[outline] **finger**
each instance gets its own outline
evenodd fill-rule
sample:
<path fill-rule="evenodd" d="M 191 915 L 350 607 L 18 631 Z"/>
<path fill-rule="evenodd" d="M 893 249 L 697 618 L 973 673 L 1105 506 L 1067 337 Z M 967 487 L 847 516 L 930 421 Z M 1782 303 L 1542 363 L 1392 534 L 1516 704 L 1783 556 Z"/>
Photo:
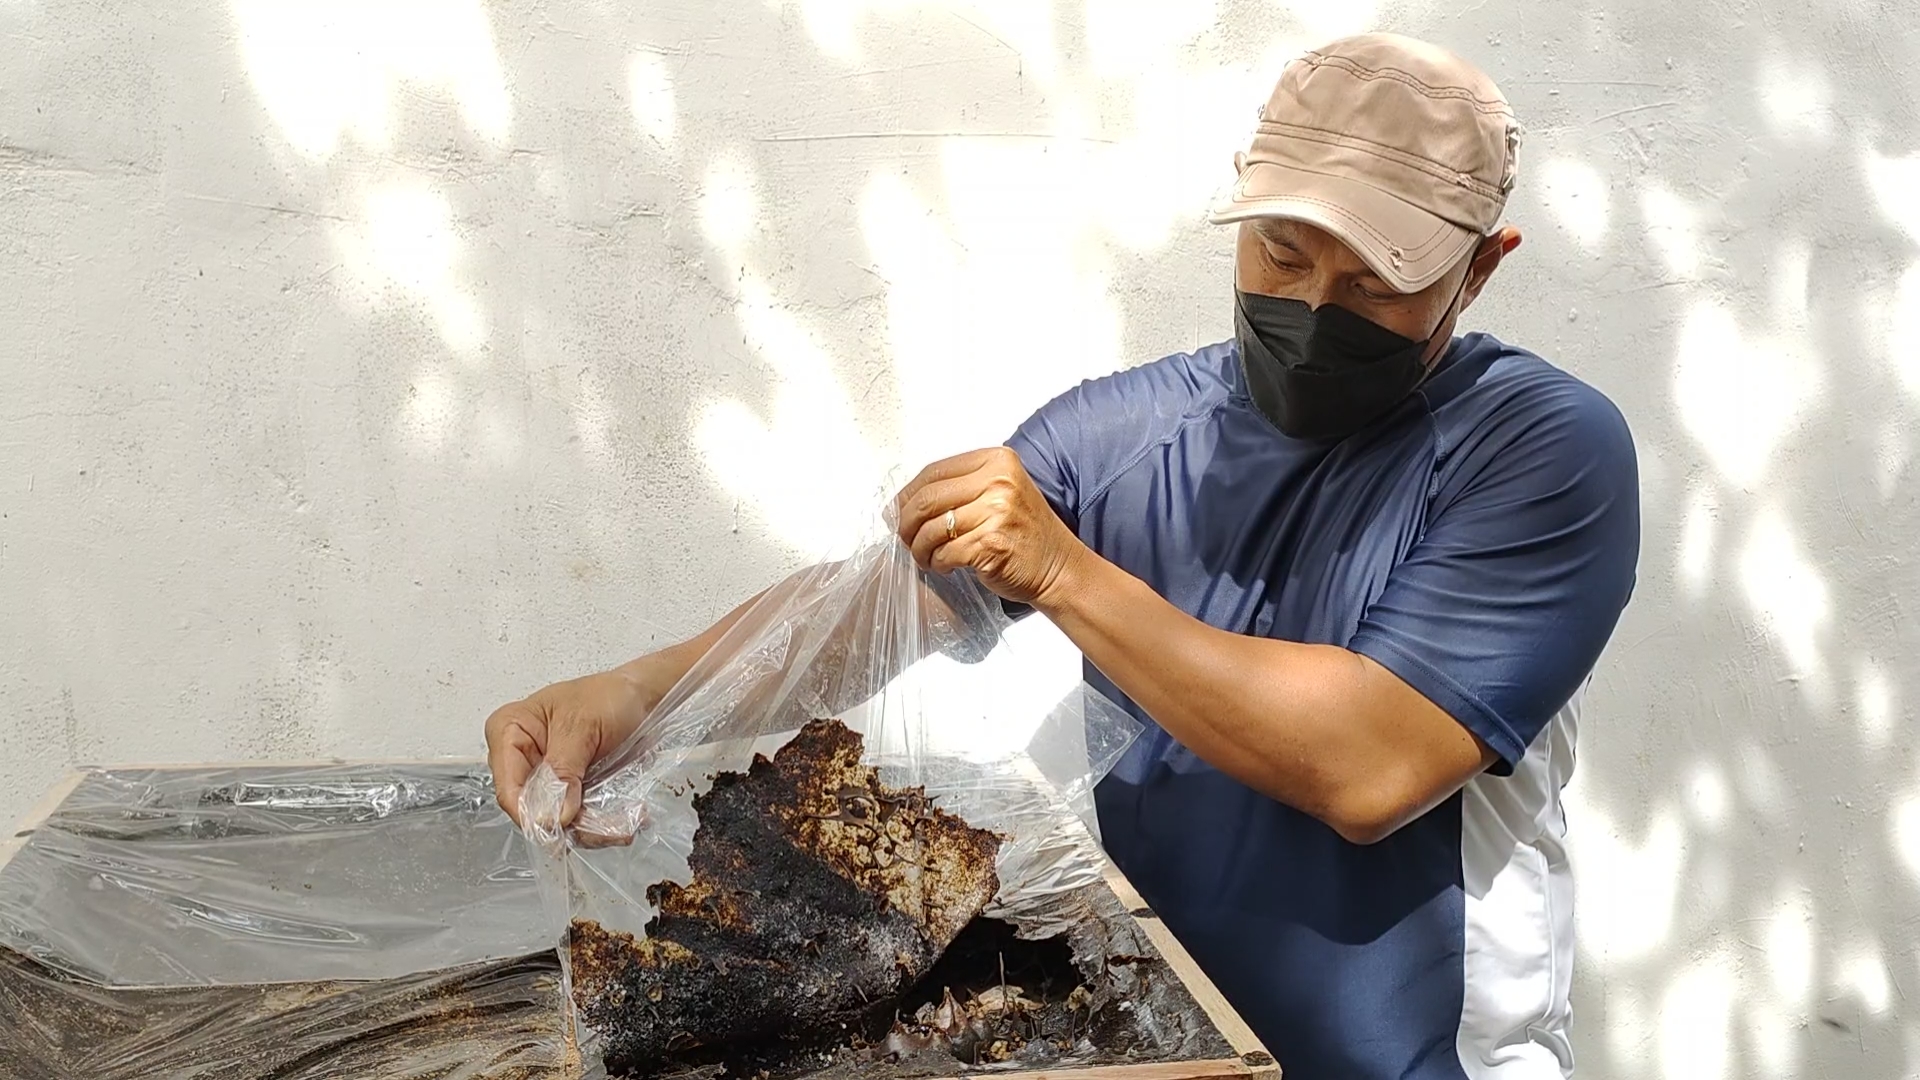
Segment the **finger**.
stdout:
<path fill-rule="evenodd" d="M 496 793 L 496 801 L 514 823 L 520 826 L 519 803 L 522 790 L 542 757 L 540 742 L 525 723 L 526 705 L 516 702 L 497 711 L 487 722 L 488 759 Z"/>
<path fill-rule="evenodd" d="M 1004 451 L 1002 447 L 988 447 L 942 459 L 926 466 L 916 478 L 913 486 L 942 481 L 965 475 L 980 469 Z"/>
<path fill-rule="evenodd" d="M 922 487 L 900 508 L 900 537 L 912 547 L 918 535 L 931 523 L 938 523 L 944 532 L 944 516 L 947 511 L 962 507 L 976 500 L 992 481 L 993 474 L 985 470 L 979 470 L 957 477 L 934 482 Z"/>
<path fill-rule="evenodd" d="M 650 825 L 650 815 L 644 803 L 621 809 L 617 814 L 599 814 L 584 809 L 575 823 L 573 837 L 578 846 L 591 849 L 632 845 L 639 832 Z"/>
<path fill-rule="evenodd" d="M 916 564 L 924 570 L 936 569 L 936 558 L 944 547 L 984 524 L 988 513 L 977 499 L 945 511 L 925 521 L 909 542 Z M 948 532 L 947 513 L 953 514 L 953 530 Z"/>
<path fill-rule="evenodd" d="M 939 547 L 932 552 L 927 569 L 942 574 L 965 568 L 972 568 L 983 548 L 980 539 L 984 531 L 977 529 L 972 532 L 962 532 L 956 540 L 947 541 L 942 531 Z"/>
<path fill-rule="evenodd" d="M 591 725 L 571 724 L 556 724 L 549 734 L 544 760 L 558 779 L 566 785 L 566 794 L 562 805 L 559 825 L 563 827 L 571 825 L 581 809 L 582 791 L 585 774 L 598 752 L 598 741 Z"/>
<path fill-rule="evenodd" d="M 1003 524 L 989 510 L 981 515 L 981 523 L 971 530 L 961 531 L 956 539 L 942 542 L 931 556 L 929 570 L 944 574 L 963 568 L 972 570 L 989 590 L 1008 599 L 1020 599 L 1003 592 L 996 584 L 998 573 L 1006 565 L 1008 543 Z"/>
<path fill-rule="evenodd" d="M 530 746 L 503 746 L 492 753 L 490 763 L 494 778 L 496 801 L 500 807 L 517 826 L 522 824 L 519 806 L 524 787 L 538 763 L 537 754 L 532 752 Z"/>
<path fill-rule="evenodd" d="M 574 833 L 575 842 L 581 847 L 587 849 L 598 849 L 631 845 L 636 837 L 633 833 L 619 832 L 611 832 L 582 828 Z"/>
<path fill-rule="evenodd" d="M 985 448 L 933 462 L 926 467 L 900 492 L 895 504 L 904 508 L 921 490 L 929 485 L 957 478 L 977 471 L 993 460 L 1000 453 L 1002 448 Z"/>

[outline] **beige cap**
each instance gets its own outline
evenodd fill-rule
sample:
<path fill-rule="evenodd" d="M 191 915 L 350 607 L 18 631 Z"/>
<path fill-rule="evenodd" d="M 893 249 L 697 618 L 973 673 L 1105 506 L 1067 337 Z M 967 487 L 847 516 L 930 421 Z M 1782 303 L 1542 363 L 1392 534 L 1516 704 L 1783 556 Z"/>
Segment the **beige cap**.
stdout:
<path fill-rule="evenodd" d="M 1319 226 L 1347 244 L 1391 287 L 1410 294 L 1431 285 L 1498 225 L 1516 176 L 1520 130 L 1505 97 L 1485 73 L 1440 47 L 1399 35 L 1367 34 L 1338 40 L 1288 64 L 1264 109 L 1249 151 L 1241 156 L 1236 184 L 1211 210 L 1216 225 L 1271 216 Z"/>

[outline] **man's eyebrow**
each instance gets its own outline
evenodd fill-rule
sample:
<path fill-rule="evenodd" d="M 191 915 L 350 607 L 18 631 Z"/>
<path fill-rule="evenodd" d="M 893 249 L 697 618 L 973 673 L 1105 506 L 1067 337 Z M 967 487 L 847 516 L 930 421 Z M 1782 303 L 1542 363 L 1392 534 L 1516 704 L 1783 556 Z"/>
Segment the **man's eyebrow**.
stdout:
<path fill-rule="evenodd" d="M 1280 224 L 1270 219 L 1255 220 L 1253 225 L 1254 231 L 1267 241 L 1285 248 L 1294 254 L 1304 256 L 1304 251 L 1288 236 L 1283 232 Z"/>

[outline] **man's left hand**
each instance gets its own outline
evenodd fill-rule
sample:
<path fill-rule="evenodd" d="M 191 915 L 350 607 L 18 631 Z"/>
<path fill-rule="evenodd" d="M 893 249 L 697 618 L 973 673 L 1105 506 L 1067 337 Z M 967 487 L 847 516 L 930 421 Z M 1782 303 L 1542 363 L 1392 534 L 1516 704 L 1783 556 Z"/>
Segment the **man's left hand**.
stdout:
<path fill-rule="evenodd" d="M 961 568 L 971 569 L 990 590 L 1009 601 L 1045 608 L 1048 599 L 1064 591 L 1075 567 L 1092 554 L 1055 513 L 1011 449 L 996 447 L 960 455 L 930 464 L 899 494 L 899 534 L 922 569 L 942 573 Z"/>

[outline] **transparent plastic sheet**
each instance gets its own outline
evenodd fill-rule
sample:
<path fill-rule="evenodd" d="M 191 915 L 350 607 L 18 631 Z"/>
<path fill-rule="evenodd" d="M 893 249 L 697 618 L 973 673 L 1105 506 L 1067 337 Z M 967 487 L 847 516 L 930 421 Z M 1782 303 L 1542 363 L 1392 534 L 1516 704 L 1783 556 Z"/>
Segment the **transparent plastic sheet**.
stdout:
<path fill-rule="evenodd" d="M 399 765 L 150 769 L 89 772 L 0 868 L 0 1078 L 196 1076 L 206 1078 L 526 1078 L 566 1076 L 567 1036 L 562 975 L 523 842 L 497 807 L 483 766 L 429 764 Z"/>
<path fill-rule="evenodd" d="M 758 754 L 771 757 L 811 720 L 837 718 L 863 738 L 863 757 L 889 789 L 922 789 L 933 805 L 1001 838 L 995 863 L 999 888 L 984 913 L 1008 919 L 1036 938 L 1060 932 L 1085 909 L 1075 896 L 1101 877 L 1106 863 L 1093 837 L 1092 789 L 1142 730 L 1136 720 L 1083 683 L 1050 682 L 1035 657 L 1007 643 L 1009 621 L 999 601 L 969 574 L 924 574 L 889 530 L 843 559 L 814 566 L 761 598 L 677 684 L 634 735 L 586 778 L 581 812 L 569 829 L 554 828 L 566 789 L 543 765 L 523 793 L 522 816 L 538 849 L 549 925 L 589 923 L 641 939 L 657 909 L 647 890 L 659 882 L 688 883 L 697 818 L 692 802 L 720 773 L 745 773 Z M 584 1024 L 578 1035 L 591 1061 L 599 1034 Z"/>

